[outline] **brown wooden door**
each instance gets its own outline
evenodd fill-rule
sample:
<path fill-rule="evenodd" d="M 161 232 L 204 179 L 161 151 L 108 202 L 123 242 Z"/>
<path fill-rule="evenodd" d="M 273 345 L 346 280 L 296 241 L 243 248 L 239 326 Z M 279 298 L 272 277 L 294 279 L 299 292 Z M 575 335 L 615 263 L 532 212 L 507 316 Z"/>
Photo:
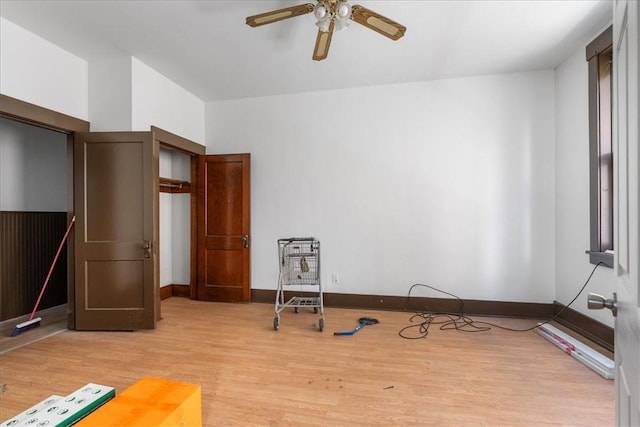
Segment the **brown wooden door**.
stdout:
<path fill-rule="evenodd" d="M 76 216 L 75 237 L 75 324 L 77 330 L 129 330 L 154 328 L 159 316 L 158 292 L 157 239 L 158 198 L 156 194 L 158 154 L 150 132 L 99 132 L 95 133 L 76 133 L 74 143 L 74 196 Z"/>
<path fill-rule="evenodd" d="M 214 155 L 200 156 L 198 171 L 199 192 L 198 197 L 198 265 L 196 299 L 208 301 L 229 302 L 249 302 L 251 298 L 250 283 L 250 154 L 234 154 L 232 155 Z"/>

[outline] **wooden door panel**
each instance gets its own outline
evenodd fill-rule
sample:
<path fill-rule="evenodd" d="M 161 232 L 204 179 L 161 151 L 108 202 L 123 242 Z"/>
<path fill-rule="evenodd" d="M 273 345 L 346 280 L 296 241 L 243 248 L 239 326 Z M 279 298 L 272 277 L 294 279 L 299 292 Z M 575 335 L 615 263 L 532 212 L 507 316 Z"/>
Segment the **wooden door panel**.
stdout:
<path fill-rule="evenodd" d="M 213 160 L 209 159 L 206 164 L 206 200 L 206 229 L 205 236 L 224 239 L 243 234 L 242 210 L 243 206 L 242 192 L 243 176 L 243 161 L 227 161 L 223 162 L 218 159 Z"/>
<path fill-rule="evenodd" d="M 230 236 L 203 236 L 206 247 L 211 248 L 219 247 L 222 248 L 226 248 L 230 250 L 239 250 L 243 249 L 243 245 L 242 234 Z"/>
<path fill-rule="evenodd" d="M 249 302 L 250 298 L 249 200 L 249 178 L 250 158 L 249 154 L 201 156 L 199 169 L 201 189 L 198 202 L 198 258 L 197 299 L 201 300 L 227 302 Z"/>
<path fill-rule="evenodd" d="M 242 251 L 216 250 L 207 250 L 205 267 L 206 275 L 204 286 L 202 290 L 201 300 L 231 302 L 241 302 L 246 301 L 242 268 L 243 262 L 243 256 Z"/>
<path fill-rule="evenodd" d="M 241 269 L 235 268 L 237 265 L 241 265 L 243 255 L 241 250 L 207 250 L 207 276 L 206 283 L 209 285 L 235 287 L 241 287 L 242 283 L 243 273 Z"/>
<path fill-rule="evenodd" d="M 91 179 L 86 181 L 87 242 L 107 242 L 133 242 L 143 240 L 144 209 L 143 162 L 144 158 L 143 145 L 138 142 L 126 142 L 108 143 L 101 142 L 86 145 L 85 164 L 91 175 Z M 113 208 L 117 203 L 117 209 Z"/>
<path fill-rule="evenodd" d="M 76 330 L 129 330 L 154 328 L 157 319 L 158 277 L 155 266 L 157 237 L 155 224 L 158 210 L 157 199 L 154 195 L 156 180 L 154 162 L 157 162 L 151 132 L 101 132 L 75 134 L 75 184 L 76 232 L 75 236 L 76 254 L 75 273 L 76 279 L 75 300 Z M 148 241 L 149 249 L 144 249 Z"/>
<path fill-rule="evenodd" d="M 96 289 L 88 292 L 86 305 L 88 309 L 108 309 L 113 308 L 126 309 L 131 308 L 144 309 L 144 289 L 141 285 L 144 281 L 144 261 L 134 260 L 120 260 L 118 261 L 86 261 L 86 273 L 87 281 L 93 284 Z"/>

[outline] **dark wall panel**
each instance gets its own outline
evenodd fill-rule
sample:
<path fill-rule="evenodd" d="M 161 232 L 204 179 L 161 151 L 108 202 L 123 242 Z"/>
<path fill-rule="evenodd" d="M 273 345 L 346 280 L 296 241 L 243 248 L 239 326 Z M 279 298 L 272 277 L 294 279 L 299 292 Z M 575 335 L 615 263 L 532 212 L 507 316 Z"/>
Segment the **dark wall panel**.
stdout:
<path fill-rule="evenodd" d="M 0 211 L 0 321 L 31 313 L 35 304 L 57 250 L 66 230 L 66 212 L 18 212 Z M 39 306 L 38 310 L 66 303 L 67 299 L 67 251 L 65 245 L 60 255 Z"/>

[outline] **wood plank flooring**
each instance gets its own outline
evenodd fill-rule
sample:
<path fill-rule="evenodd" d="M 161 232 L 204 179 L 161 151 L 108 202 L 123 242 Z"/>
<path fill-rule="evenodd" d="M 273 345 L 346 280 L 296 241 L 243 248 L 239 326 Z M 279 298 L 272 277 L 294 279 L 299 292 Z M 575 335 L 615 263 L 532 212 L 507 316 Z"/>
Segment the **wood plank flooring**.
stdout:
<path fill-rule="evenodd" d="M 0 322 L 0 355 L 67 330 L 67 304 L 58 306 L 38 311 L 34 317 L 41 317 L 41 323 L 39 327 L 24 332 L 12 338 L 10 333 L 15 329 L 16 325 L 29 319 L 29 315 L 22 316 L 17 318 Z"/>
<path fill-rule="evenodd" d="M 433 325 L 427 338 L 412 340 L 400 338 L 398 330 L 410 324 L 411 313 L 325 308 L 325 331 L 316 330 L 318 316 L 307 310 L 283 312 L 279 331 L 273 331 L 273 305 L 264 304 L 226 304 L 201 302 L 175 297 L 162 301 L 163 317 L 156 330 L 131 332 L 88 332 L 66 331 L 0 356 L 0 385 L 6 385 L 0 395 L 0 420 L 5 420 L 52 394 L 67 395 L 89 382 L 113 386 L 119 393 L 145 375 L 201 384 L 203 424 L 207 426 L 614 426 L 614 381 L 604 379 L 532 331 L 519 333 L 496 329 L 480 333 L 444 332 Z M 353 329 L 362 316 L 376 317 L 381 323 L 365 327 L 353 336 L 333 336 L 333 332 Z M 536 324 L 530 320 L 475 318 L 519 329 Z"/>

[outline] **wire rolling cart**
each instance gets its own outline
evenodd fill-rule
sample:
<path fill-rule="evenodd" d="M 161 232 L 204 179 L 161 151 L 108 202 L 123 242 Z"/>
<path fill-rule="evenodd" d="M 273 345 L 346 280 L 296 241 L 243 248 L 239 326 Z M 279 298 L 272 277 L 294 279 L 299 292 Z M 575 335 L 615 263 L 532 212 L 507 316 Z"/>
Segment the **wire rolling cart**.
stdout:
<path fill-rule="evenodd" d="M 322 289 L 320 277 L 320 242 L 312 237 L 292 237 L 278 240 L 279 269 L 279 275 L 275 307 L 275 314 L 273 325 L 275 330 L 279 330 L 280 320 L 280 313 L 287 308 L 293 308 L 295 313 L 299 312 L 301 308 L 311 308 L 316 315 L 319 311 L 320 316 L 318 327 L 321 332 L 324 327 L 324 317 Z M 286 301 L 284 293 L 286 287 L 295 285 L 312 287 L 317 289 L 317 296 L 294 296 Z"/>

